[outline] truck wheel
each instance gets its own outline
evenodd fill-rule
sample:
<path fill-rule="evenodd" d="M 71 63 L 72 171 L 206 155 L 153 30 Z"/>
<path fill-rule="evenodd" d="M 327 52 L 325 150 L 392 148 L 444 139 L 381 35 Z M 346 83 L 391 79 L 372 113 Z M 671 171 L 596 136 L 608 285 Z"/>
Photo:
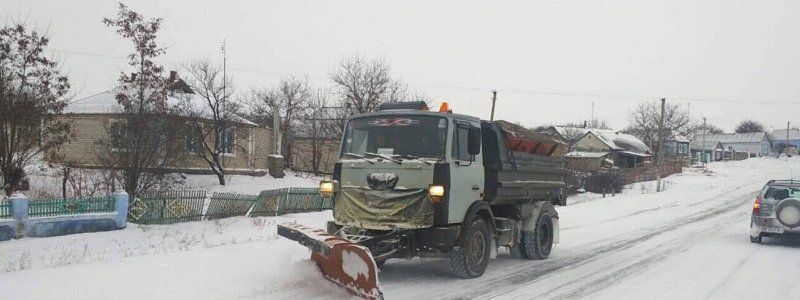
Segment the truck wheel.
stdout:
<path fill-rule="evenodd" d="M 554 226 L 552 221 L 552 217 L 548 211 L 542 210 L 537 221 L 535 231 L 531 232 L 523 231 L 519 244 L 511 249 L 512 256 L 517 257 L 514 253 L 515 247 L 522 258 L 534 260 L 539 260 L 548 258 L 552 250 L 554 235 Z"/>
<path fill-rule="evenodd" d="M 462 237 L 460 246 L 453 250 L 450 259 L 450 267 L 452 272 L 457 276 L 463 278 L 475 278 L 481 276 L 486 270 L 490 256 L 491 232 L 483 219 L 475 218 L 464 233 Z"/>
<path fill-rule="evenodd" d="M 380 261 L 375 261 L 376 265 L 378 268 L 382 268 L 385 264 L 387 260 L 378 260 Z"/>

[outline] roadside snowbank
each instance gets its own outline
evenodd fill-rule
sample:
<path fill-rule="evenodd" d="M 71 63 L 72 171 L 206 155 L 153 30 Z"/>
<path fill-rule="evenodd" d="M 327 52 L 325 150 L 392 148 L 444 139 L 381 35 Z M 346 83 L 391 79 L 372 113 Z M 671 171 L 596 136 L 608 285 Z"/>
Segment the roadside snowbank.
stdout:
<path fill-rule="evenodd" d="M 129 224 L 128 228 L 119 231 L 81 234 L 49 238 L 29 238 L 0 243 L 0 284 L 3 288 L 2 298 L 15 299 L 154 299 L 170 298 L 175 299 L 221 299 L 259 297 L 265 295 L 279 295 L 282 290 L 307 289 L 310 296 L 339 291 L 324 280 L 312 262 L 308 261 L 309 252 L 293 242 L 278 237 L 275 224 L 286 222 L 297 222 L 308 226 L 323 227 L 331 215 L 330 211 L 322 212 L 255 218 L 238 217 L 213 221 L 192 222 L 169 225 L 143 225 Z"/>

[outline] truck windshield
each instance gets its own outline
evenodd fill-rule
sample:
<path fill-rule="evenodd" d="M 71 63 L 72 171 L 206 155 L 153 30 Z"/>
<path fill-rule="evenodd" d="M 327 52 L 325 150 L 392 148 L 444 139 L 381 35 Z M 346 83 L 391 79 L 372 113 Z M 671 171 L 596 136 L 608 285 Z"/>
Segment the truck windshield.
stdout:
<path fill-rule="evenodd" d="M 353 119 L 346 125 L 345 138 L 342 154 L 343 158 L 353 154 L 362 156 L 371 153 L 387 156 L 402 158 L 426 158 L 439 160 L 444 157 L 448 124 L 446 118 L 431 116 L 399 115 L 395 116 L 377 116 Z"/>

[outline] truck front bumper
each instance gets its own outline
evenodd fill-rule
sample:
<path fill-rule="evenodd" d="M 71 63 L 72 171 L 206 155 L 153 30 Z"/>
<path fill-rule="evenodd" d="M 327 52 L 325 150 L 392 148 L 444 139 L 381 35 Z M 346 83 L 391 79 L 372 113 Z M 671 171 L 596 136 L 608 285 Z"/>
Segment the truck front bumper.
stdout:
<path fill-rule="evenodd" d="M 401 229 L 386 231 L 369 231 L 360 233 L 359 235 L 350 234 L 345 232 L 344 237 L 353 242 L 369 248 L 376 260 L 383 260 L 391 258 L 436 257 L 447 257 L 455 246 L 459 237 L 460 226 L 443 226 L 418 229 Z M 328 222 L 328 232 L 335 235 L 342 227 L 333 222 Z"/>

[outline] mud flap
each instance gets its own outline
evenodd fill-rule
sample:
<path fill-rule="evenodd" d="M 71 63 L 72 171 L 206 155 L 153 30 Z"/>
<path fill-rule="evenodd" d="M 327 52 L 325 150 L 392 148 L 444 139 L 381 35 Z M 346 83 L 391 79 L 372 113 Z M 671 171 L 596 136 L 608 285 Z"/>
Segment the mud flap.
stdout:
<path fill-rule="evenodd" d="M 559 244 L 560 240 L 560 231 L 559 218 L 552 218 L 553 226 L 553 243 L 555 244 Z"/>
<path fill-rule="evenodd" d="M 278 225 L 278 235 L 294 240 L 307 247 L 312 251 L 311 259 L 318 263 L 320 270 L 327 279 L 342 286 L 352 293 L 367 299 L 383 299 L 382 289 L 377 278 L 377 266 L 368 248 L 357 244 L 343 238 L 332 235 L 320 229 L 315 229 L 294 223 L 284 223 Z"/>

